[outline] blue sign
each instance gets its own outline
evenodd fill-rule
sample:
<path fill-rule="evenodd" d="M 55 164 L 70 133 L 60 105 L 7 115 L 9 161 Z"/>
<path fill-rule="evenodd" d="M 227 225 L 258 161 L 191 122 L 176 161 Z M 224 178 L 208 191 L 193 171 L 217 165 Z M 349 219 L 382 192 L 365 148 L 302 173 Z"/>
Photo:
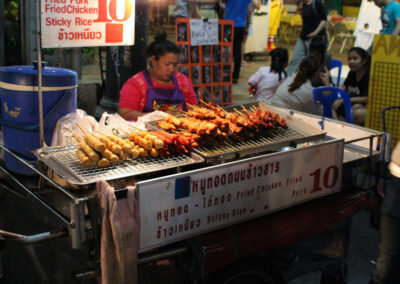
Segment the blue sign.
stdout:
<path fill-rule="evenodd" d="M 176 179 L 175 184 L 175 199 L 186 198 L 184 197 L 189 197 L 190 193 L 190 177 L 182 177 L 184 178 L 180 178 Z"/>

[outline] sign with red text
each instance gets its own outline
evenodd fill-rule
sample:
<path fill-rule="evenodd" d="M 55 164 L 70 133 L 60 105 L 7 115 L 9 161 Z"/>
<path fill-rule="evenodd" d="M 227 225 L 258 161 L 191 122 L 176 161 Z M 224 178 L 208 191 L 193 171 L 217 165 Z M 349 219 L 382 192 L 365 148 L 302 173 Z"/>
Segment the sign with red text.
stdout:
<path fill-rule="evenodd" d="M 134 45 L 135 0 L 41 0 L 41 20 L 42 44 L 43 48 L 58 47 L 102 46 L 121 45 Z"/>
<path fill-rule="evenodd" d="M 321 144 L 229 163 L 167 177 L 137 183 L 141 224 L 139 250 L 143 251 L 223 227 L 242 222 L 285 208 L 340 191 L 342 180 L 343 140 L 336 140 Z"/>

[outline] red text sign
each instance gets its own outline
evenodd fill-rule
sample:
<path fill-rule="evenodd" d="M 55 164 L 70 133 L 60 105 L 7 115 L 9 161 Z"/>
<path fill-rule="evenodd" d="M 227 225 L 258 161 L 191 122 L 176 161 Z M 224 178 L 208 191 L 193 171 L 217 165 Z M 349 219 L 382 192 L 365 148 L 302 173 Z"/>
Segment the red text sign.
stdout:
<path fill-rule="evenodd" d="M 49 47 L 67 47 L 90 46 L 125 45 L 134 45 L 135 0 L 41 0 L 42 10 L 41 20 L 42 40 L 42 46 L 46 48 Z"/>

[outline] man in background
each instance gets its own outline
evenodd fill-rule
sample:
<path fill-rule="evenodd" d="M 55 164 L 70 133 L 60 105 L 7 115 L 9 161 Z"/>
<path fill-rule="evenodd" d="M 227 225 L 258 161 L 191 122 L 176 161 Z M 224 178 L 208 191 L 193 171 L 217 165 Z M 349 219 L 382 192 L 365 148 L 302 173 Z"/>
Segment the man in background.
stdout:
<path fill-rule="evenodd" d="M 380 32 L 381 34 L 394 35 L 400 35 L 400 4 L 393 0 L 373 0 L 373 1 L 377 6 L 381 8 L 381 13 L 382 29 Z"/>
<path fill-rule="evenodd" d="M 227 0 L 225 4 L 225 20 L 234 20 L 234 33 L 233 50 L 233 54 L 234 68 L 232 76 L 232 81 L 235 85 L 238 82 L 240 73 L 242 57 L 242 49 L 243 41 L 245 37 L 247 18 L 247 13 L 252 7 L 252 0 Z"/>

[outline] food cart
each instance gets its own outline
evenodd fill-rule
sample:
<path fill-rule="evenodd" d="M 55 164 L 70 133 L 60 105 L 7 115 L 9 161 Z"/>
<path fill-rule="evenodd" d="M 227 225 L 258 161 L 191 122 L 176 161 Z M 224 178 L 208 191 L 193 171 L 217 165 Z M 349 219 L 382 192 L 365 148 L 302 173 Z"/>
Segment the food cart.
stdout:
<path fill-rule="evenodd" d="M 3 250 L 3 264 L 6 277 L 9 266 L 19 263 L 36 271 L 31 278 L 43 282 L 69 283 L 71 279 L 84 280 L 101 276 L 100 256 L 102 228 L 100 206 L 95 181 L 105 180 L 114 187 L 116 201 L 127 198 L 129 185 L 135 187 L 140 222 L 138 254 L 139 283 L 156 283 L 162 279 L 164 283 L 176 283 L 180 281 L 203 281 L 209 283 L 243 283 L 248 279 L 256 279 L 265 283 L 279 283 L 282 279 L 298 277 L 294 272 L 282 273 L 290 266 L 278 267 L 282 260 L 296 267 L 296 257 L 283 249 L 327 230 L 346 220 L 358 211 L 374 205 L 374 196 L 370 190 L 355 188 L 352 173 L 359 167 L 369 167 L 385 159 L 386 133 L 323 118 L 321 130 L 321 117 L 264 105 L 262 106 L 286 119 L 289 128 L 273 131 L 268 137 L 250 138 L 237 144 L 201 147 L 193 150 L 187 155 L 145 159 L 113 165 L 107 168 L 83 168 L 71 153 L 74 146 L 47 147 L 36 150 L 35 154 L 55 175 L 37 169 L 0 144 L 0 148 L 24 165 L 37 173 L 38 177 L 17 176 L 1 165 L 2 206 L 11 212 L 1 224 L 0 239 L 5 246 Z M 24 247 L 29 258 L 13 260 L 10 249 L 17 251 Z M 335 259 L 345 258 L 345 249 Z"/>

